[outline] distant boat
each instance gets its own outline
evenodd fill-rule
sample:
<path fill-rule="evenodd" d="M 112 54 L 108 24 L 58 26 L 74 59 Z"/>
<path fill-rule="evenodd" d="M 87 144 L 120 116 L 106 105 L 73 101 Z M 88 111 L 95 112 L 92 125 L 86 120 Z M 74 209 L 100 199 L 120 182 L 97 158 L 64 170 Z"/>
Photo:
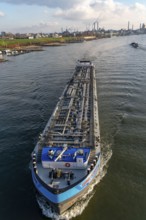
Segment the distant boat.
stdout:
<path fill-rule="evenodd" d="M 137 48 L 139 46 L 138 43 L 132 42 L 130 45 L 135 48 Z"/>

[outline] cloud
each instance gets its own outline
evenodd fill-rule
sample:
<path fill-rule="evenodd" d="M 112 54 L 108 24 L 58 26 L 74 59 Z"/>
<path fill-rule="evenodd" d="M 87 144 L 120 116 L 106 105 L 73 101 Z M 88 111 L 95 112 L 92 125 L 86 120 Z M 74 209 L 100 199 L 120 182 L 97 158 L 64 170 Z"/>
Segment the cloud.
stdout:
<path fill-rule="evenodd" d="M 90 20 L 95 18 L 95 14 L 93 9 L 88 5 L 84 5 L 85 4 L 81 5 L 77 5 L 72 8 L 68 9 L 60 9 L 56 10 L 56 12 L 54 14 L 55 17 L 60 17 L 67 20 L 73 20 L 77 21 L 75 20 L 81 21 L 86 20 Z"/>
<path fill-rule="evenodd" d="M 24 0 L 26 1 L 22 0 L 1 0 L 1 2 L 3 2 L 11 4 L 19 4 L 32 5 L 47 6 L 51 8 L 70 8 L 79 3 L 81 3 L 81 0 Z"/>
<path fill-rule="evenodd" d="M 0 17 L 6 16 L 5 15 L 5 13 L 1 11 L 0 12 Z"/>
<path fill-rule="evenodd" d="M 98 20 L 102 27 L 108 28 L 113 27 L 118 28 L 118 26 L 122 28 L 127 28 L 127 24 L 130 20 L 132 25 L 133 24 L 137 26 L 139 25 L 139 22 L 146 22 L 146 6 L 142 4 L 138 3 L 129 6 L 113 0 L 97 0 L 93 1 L 89 0 L 84 0 L 84 3 L 83 1 L 79 4 L 74 5 L 74 7 L 65 9 L 58 9 L 54 14 L 55 17 L 61 18 L 67 20 L 78 21 L 86 23 L 91 21 Z"/>
<path fill-rule="evenodd" d="M 58 22 L 49 22 L 41 21 L 39 24 L 35 25 L 26 26 L 19 28 L 13 29 L 13 32 L 29 33 L 34 33 L 43 32 L 48 33 L 54 31 L 55 33 L 55 31 L 58 27 L 59 26 Z"/>
<path fill-rule="evenodd" d="M 120 29 L 121 28 L 127 28 L 128 21 L 130 21 L 130 24 L 134 24 L 134 27 L 139 27 L 139 23 L 146 23 L 146 5 L 138 3 L 139 2 L 130 5 L 125 3 L 121 3 L 121 0 L 64 0 L 9 0 L 1 0 L 1 2 L 18 5 L 22 4 L 25 5 L 29 5 L 33 7 L 33 5 L 41 6 L 45 6 L 43 13 L 45 17 L 52 21 L 57 20 L 60 26 L 65 25 L 71 23 L 71 25 L 77 25 L 81 26 L 81 23 L 85 28 L 85 24 L 92 24 L 95 20 L 99 20 L 99 25 L 100 27 Z M 35 26 L 33 26 L 33 29 L 41 28 L 46 30 L 48 27 L 52 32 L 57 25 L 50 26 L 52 25 L 45 22 Z"/>
<path fill-rule="evenodd" d="M 137 10 L 142 11 L 146 9 L 146 6 L 137 2 L 129 8 L 131 8 L 131 10 Z"/>

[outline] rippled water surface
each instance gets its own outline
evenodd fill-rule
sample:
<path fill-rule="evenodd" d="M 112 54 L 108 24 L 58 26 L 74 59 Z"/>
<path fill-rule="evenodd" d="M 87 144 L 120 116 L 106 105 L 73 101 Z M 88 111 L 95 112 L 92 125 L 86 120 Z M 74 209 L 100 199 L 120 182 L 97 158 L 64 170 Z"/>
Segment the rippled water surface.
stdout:
<path fill-rule="evenodd" d="M 67 82 L 72 75 L 75 65 L 76 60 L 83 58 L 91 59 L 96 66 L 96 70 L 98 97 L 101 137 L 103 147 L 106 154 L 112 150 L 112 156 L 108 164 L 107 174 L 102 179 L 95 188 L 95 193 L 83 213 L 74 219 L 79 220 L 146 220 L 146 47 L 142 47 L 135 49 L 128 45 L 133 41 L 146 45 L 146 35 L 138 35 L 140 36 L 123 37 L 99 40 L 75 44 L 59 47 L 52 47 L 44 48 L 44 51 L 31 53 L 15 57 L 11 57 L 9 62 L 0 64 L 0 219 L 11 220 L 43 220 L 48 218 L 43 216 L 37 204 L 33 188 L 29 167 L 30 155 L 36 142 L 38 135 L 43 129 L 49 118 Z"/>

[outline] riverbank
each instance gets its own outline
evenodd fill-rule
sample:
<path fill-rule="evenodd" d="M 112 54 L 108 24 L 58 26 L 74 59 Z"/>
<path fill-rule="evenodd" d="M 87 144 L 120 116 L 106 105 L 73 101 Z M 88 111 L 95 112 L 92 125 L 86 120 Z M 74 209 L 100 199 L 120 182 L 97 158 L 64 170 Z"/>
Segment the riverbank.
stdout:
<path fill-rule="evenodd" d="M 64 45 L 66 43 L 70 43 L 68 42 L 75 40 L 73 41 L 77 41 L 81 40 L 81 38 L 71 37 L 67 37 L 57 38 L 49 37 L 51 38 L 46 38 L 30 39 L 0 39 L 0 50 L 6 49 L 7 48 L 12 49 L 25 46 L 31 46 L 33 45 L 38 46 L 42 46 L 46 45 L 51 46 L 58 45 L 56 46 L 60 45 Z"/>
<path fill-rule="evenodd" d="M 0 39 L 0 51 L 8 49 L 22 49 L 22 47 L 35 46 L 42 46 L 40 47 L 47 46 L 63 46 L 69 43 L 81 43 L 86 40 L 94 40 L 97 38 L 94 36 L 87 37 L 89 36 L 85 37 L 69 37 L 53 38 L 54 37 L 47 38 L 29 39 Z"/>
<path fill-rule="evenodd" d="M 71 37 L 67 37 L 65 38 L 48 38 L 30 39 L 12 39 L 14 40 L 6 39 L 0 39 L 0 52 L 4 55 L 11 56 L 15 56 L 35 51 L 43 51 L 43 47 L 52 47 L 65 46 L 69 43 L 79 43 L 83 42 L 83 39 L 79 38 Z"/>
<path fill-rule="evenodd" d="M 30 46 L 21 46 L 20 48 L 20 46 L 13 49 L 3 49 L 0 51 L 1 53 L 2 58 L 1 58 L 2 60 L 4 55 L 9 56 L 16 56 L 32 52 L 41 51 L 43 51 L 43 48 L 39 46 L 32 45 Z"/>
<path fill-rule="evenodd" d="M 4 59 L 0 59 L 0 63 L 7 62 L 9 60 Z"/>

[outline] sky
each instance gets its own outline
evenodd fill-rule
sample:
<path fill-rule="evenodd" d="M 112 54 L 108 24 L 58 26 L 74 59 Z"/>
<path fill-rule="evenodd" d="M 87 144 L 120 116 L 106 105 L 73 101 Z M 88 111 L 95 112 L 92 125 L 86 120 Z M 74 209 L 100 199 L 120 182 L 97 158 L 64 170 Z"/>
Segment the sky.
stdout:
<path fill-rule="evenodd" d="M 0 32 L 5 31 L 5 32 L 20 33 L 40 33 L 38 32 L 48 33 L 65 31 L 67 29 L 70 31 L 78 31 L 91 30 L 93 27 L 93 22 L 98 21 L 100 28 L 111 29 L 127 29 L 129 20 L 130 28 L 138 29 L 141 23 L 146 23 L 146 0 L 0 0 Z"/>

